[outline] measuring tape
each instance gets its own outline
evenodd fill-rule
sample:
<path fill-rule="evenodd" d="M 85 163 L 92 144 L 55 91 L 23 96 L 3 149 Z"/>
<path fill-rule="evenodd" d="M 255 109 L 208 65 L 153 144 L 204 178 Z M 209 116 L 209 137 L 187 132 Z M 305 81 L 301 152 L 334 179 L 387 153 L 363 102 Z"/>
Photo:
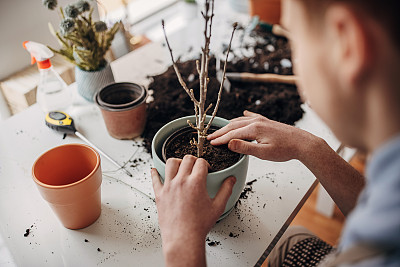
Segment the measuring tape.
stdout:
<path fill-rule="evenodd" d="M 59 111 L 55 111 L 47 113 L 45 120 L 46 125 L 50 128 L 59 132 L 66 133 L 74 133 L 77 131 L 75 127 L 73 119 L 67 114 L 63 112 Z"/>

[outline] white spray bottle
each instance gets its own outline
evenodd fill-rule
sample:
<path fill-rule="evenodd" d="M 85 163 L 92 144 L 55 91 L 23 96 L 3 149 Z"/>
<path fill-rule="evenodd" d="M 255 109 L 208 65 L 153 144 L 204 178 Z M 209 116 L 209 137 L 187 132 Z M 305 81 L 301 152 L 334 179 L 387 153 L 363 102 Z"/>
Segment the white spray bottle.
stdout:
<path fill-rule="evenodd" d="M 23 44 L 24 48 L 31 54 L 31 64 L 37 63 L 40 74 L 40 80 L 37 89 L 36 99 L 42 110 L 45 112 L 60 110 L 64 110 L 72 104 L 72 93 L 65 82 L 53 68 L 49 59 L 55 55 L 49 48 L 42 44 L 30 41 L 25 41 Z"/>

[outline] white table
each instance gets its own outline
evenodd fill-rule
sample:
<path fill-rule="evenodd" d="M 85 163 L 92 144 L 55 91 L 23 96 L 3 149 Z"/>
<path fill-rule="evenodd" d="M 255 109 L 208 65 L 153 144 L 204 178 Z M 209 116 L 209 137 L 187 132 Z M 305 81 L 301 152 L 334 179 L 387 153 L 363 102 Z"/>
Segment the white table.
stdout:
<path fill-rule="evenodd" d="M 117 171 L 114 165 L 102 158 L 103 179 L 102 190 L 102 215 L 93 225 L 81 230 L 68 230 L 61 225 L 47 204 L 41 197 L 31 177 L 31 168 L 34 161 L 41 153 L 55 146 L 67 143 L 83 143 L 80 139 L 72 136 L 62 139 L 62 135 L 47 128 L 44 123 L 44 117 L 38 106 L 35 105 L 0 124 L 0 234 L 5 245 L 11 253 L 13 261 L 19 266 L 58 266 L 131 265 L 156 266 L 163 265 L 160 234 L 157 222 L 156 208 L 154 202 L 131 188 L 132 185 L 153 197 L 153 192 L 151 184 L 150 170 L 152 163 L 150 156 L 140 145 L 140 140 L 124 141 L 113 139 L 107 133 L 99 109 L 93 105 L 80 103 L 70 112 L 76 122 L 77 127 L 86 137 L 120 163 L 127 163 L 128 170 L 134 173 L 134 178 L 127 177 L 122 171 Z M 312 173 L 297 161 L 274 163 L 251 158 L 247 181 L 258 180 L 253 183 L 253 190 L 231 214 L 212 229 L 207 244 L 213 241 L 218 245 L 212 246 L 206 245 L 208 266 L 254 266 L 266 250 L 270 250 L 274 243 L 305 201 L 316 181 Z M 150 52 L 154 53 L 157 43 L 136 51 L 115 62 L 112 66 L 118 80 L 137 81 L 139 74 L 131 75 L 135 60 Z M 325 138 L 332 147 L 336 148 L 339 144 L 324 125 L 319 120 L 312 111 L 305 107 L 307 111 L 303 119 L 296 125 Z M 31 229 L 29 236 L 24 237 L 25 229 Z M 0 261 L 0 265 L 8 263 Z"/>
<path fill-rule="evenodd" d="M 157 221 L 156 207 L 154 202 L 131 187 L 137 188 L 152 197 L 153 193 L 150 174 L 152 163 L 151 157 L 140 144 L 140 140 L 124 141 L 113 139 L 107 134 L 103 120 L 97 107 L 79 100 L 70 112 L 75 121 L 79 131 L 119 163 L 126 164 L 128 170 L 134 174 L 133 178 L 127 176 L 104 158 L 102 158 L 103 181 L 102 188 L 102 214 L 94 224 L 82 230 L 68 230 L 61 225 L 47 204 L 41 197 L 31 177 L 31 166 L 39 155 L 49 149 L 65 143 L 84 143 L 79 139 L 71 135 L 64 139 L 62 135 L 47 128 L 44 123 L 44 115 L 36 105 L 0 123 L 0 240 L 0 265 L 13 266 L 163 266 L 160 232 Z M 208 266 L 249 266 L 260 265 L 302 205 L 316 184 L 316 180 L 312 173 L 297 161 L 278 163 L 262 161 L 251 156 L 247 181 L 258 180 L 252 185 L 253 190 L 232 213 L 214 227 L 208 236 L 206 250 Z M 137 50 L 119 59 L 111 64 L 117 81 L 129 81 L 148 85 L 146 76 L 162 72 L 170 62 L 168 52 L 160 44 L 154 43 Z M 326 127 L 309 108 L 305 106 L 306 114 L 296 125 L 322 137 L 335 149 L 340 145 Z M 171 43 L 176 46 L 182 41 L 174 38 Z M 29 236 L 23 237 L 26 229 L 31 229 Z M 209 246 L 212 241 L 215 245 Z"/>

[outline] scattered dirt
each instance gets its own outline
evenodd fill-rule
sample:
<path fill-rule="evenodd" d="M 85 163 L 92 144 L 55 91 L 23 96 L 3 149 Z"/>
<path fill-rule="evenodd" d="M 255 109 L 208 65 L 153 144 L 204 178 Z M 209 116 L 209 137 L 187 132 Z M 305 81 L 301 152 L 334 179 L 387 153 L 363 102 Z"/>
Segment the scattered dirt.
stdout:
<path fill-rule="evenodd" d="M 231 93 L 223 92 L 221 101 L 217 116 L 229 119 L 242 116 L 244 110 L 255 112 L 274 120 L 292 125 L 303 116 L 303 111 L 300 106 L 302 102 L 295 85 L 273 84 L 231 81 Z M 148 88 L 153 91 L 154 101 L 148 105 L 148 121 L 143 135 L 147 150 L 151 152 L 151 142 L 156 132 L 165 124 L 180 117 L 194 114 L 193 104 L 181 86 L 171 65 L 164 73 L 151 77 L 153 81 Z M 227 67 L 228 72 L 276 73 L 288 75 L 293 74 L 291 63 L 291 53 L 287 40 L 259 30 L 254 35 L 262 36 L 251 49 L 254 49 L 255 55 L 232 61 Z M 195 59 L 184 62 L 178 62 L 177 64 L 182 76 L 189 88 L 193 88 L 195 95 L 199 87 L 199 78 L 196 70 Z M 209 69 L 209 81 L 206 107 L 210 103 L 215 103 L 220 84 L 216 78 L 215 58 L 211 58 Z M 240 53 L 233 51 L 239 57 Z"/>
<path fill-rule="evenodd" d="M 27 237 L 32 233 L 33 227 L 36 225 L 32 224 L 29 228 L 25 229 L 25 231 L 23 235 L 25 236 L 23 237 Z"/>
<path fill-rule="evenodd" d="M 29 228 L 27 229 L 26 230 L 24 234 L 24 237 L 28 237 L 30 233 L 30 229 Z"/>
<path fill-rule="evenodd" d="M 257 181 L 257 179 L 255 179 L 246 183 L 245 187 L 241 193 L 238 200 L 235 205 L 236 207 L 239 204 L 241 204 L 241 201 L 248 198 L 248 194 L 254 192 L 252 188 L 253 183 Z"/>
<path fill-rule="evenodd" d="M 220 241 L 212 241 L 208 238 L 210 237 L 207 237 L 206 240 L 208 246 L 215 246 L 220 245 Z"/>
<path fill-rule="evenodd" d="M 229 233 L 229 237 L 234 237 L 235 238 L 239 236 L 239 234 L 235 234 L 231 232 Z"/>

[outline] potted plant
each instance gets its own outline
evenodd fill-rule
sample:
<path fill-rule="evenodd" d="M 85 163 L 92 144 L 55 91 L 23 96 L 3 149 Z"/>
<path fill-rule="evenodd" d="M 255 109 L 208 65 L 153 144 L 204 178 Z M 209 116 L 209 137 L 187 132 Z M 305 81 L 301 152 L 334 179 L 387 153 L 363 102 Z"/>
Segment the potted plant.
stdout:
<path fill-rule="evenodd" d="M 226 66 L 234 33 L 238 23 L 233 24 L 233 29 L 226 56 L 222 78 L 219 88 L 218 98 L 215 105 L 211 103 L 206 108 L 206 102 L 208 86 L 208 67 L 210 59 L 210 46 L 212 23 L 214 15 L 214 0 L 205 0 L 205 10 L 201 13 L 205 21 L 204 36 L 205 40 L 202 49 L 201 60 L 196 61 L 197 70 L 200 80 L 200 87 L 198 92 L 188 88 L 178 68 L 171 49 L 165 30 L 164 20 L 162 24 L 167 45 L 169 50 L 174 70 L 182 87 L 187 93 L 194 105 L 194 111 L 195 115 L 181 118 L 168 123 L 159 130 L 154 137 L 152 143 L 152 153 L 154 164 L 160 175 L 161 179 L 164 179 L 166 159 L 170 157 L 182 157 L 186 154 L 191 154 L 196 156 L 205 158 L 211 165 L 211 170 L 207 177 L 207 189 L 210 197 L 214 197 L 225 179 L 230 176 L 235 176 L 237 181 L 233 189 L 233 192 L 220 219 L 224 217 L 232 210 L 244 187 L 247 173 L 248 161 L 248 155 L 239 155 L 228 150 L 227 146 L 213 147 L 206 141 L 207 134 L 214 127 L 216 129 L 221 128 L 229 123 L 229 121 L 215 116 L 217 112 L 221 98 L 225 78 Z M 217 168 L 224 162 L 230 160 L 231 164 L 222 168 Z M 217 162 L 221 155 L 228 156 L 224 160 Z M 213 108 L 213 112 L 210 116 L 206 113 Z M 216 153 L 218 156 L 211 156 Z"/>
<path fill-rule="evenodd" d="M 104 56 L 110 47 L 115 34 L 120 28 L 121 22 L 116 23 L 109 29 L 103 21 L 94 21 L 92 17 L 93 9 L 88 1 L 80 0 L 73 4 L 69 4 L 64 8 L 60 6 L 59 10 L 61 21 L 57 32 L 50 25 L 50 30 L 57 38 L 62 47 L 59 50 L 49 47 L 54 52 L 61 55 L 75 65 L 75 77 L 77 84 L 79 93 L 88 101 L 93 102 L 95 93 L 100 89 L 114 81 L 114 77 L 110 66 Z M 44 6 L 53 11 L 57 6 L 57 0 L 43 0 Z"/>

